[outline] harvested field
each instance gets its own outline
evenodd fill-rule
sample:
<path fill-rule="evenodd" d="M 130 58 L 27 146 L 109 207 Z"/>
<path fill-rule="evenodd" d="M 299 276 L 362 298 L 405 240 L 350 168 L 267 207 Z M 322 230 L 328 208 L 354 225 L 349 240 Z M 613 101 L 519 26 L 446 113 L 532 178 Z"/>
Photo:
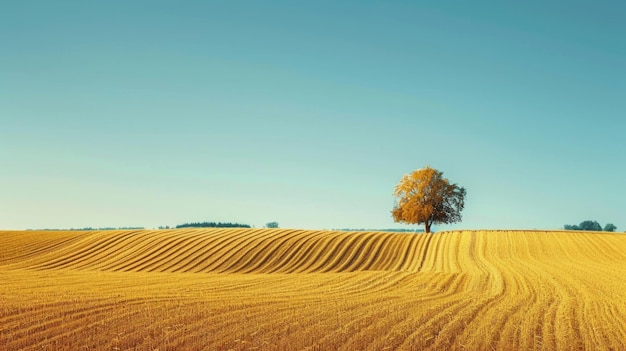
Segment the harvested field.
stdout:
<path fill-rule="evenodd" d="M 626 235 L 582 232 L 510 231 L 470 231 L 423 234 L 291 230 L 283 229 L 183 229 L 167 230 L 66 232 L 62 231 L 0 231 L 0 350 L 411 350 L 626 350 Z"/>

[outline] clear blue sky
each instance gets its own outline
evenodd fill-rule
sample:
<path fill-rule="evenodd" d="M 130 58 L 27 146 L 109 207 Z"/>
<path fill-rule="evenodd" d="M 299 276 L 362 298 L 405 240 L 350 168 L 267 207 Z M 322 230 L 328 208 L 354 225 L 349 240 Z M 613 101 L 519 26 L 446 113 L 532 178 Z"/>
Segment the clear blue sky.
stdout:
<path fill-rule="evenodd" d="M 275 220 L 284 228 L 402 228 L 392 220 L 393 188 L 404 174 L 429 165 L 444 172 L 444 176 L 468 189 L 463 222 L 437 229 L 522 228 L 556 228 L 590 219 L 617 224 L 619 232 L 626 230 L 626 11 L 625 1 L 280 1 L 13 1 L 0 4 L 0 229 L 173 225 L 191 221 L 231 221 L 260 226 Z"/>

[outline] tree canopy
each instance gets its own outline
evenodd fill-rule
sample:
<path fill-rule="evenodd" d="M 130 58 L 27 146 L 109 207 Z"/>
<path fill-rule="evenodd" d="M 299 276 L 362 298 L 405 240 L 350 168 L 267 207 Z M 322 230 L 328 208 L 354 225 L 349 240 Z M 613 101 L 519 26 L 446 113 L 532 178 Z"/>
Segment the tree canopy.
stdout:
<path fill-rule="evenodd" d="M 456 184 L 451 184 L 448 179 L 444 178 L 442 172 L 427 166 L 404 176 L 396 187 L 393 194 L 397 197 L 396 204 L 391 212 L 395 221 L 410 224 L 424 224 L 426 233 L 430 233 L 432 224 L 447 224 L 461 221 L 461 213 L 463 209 L 466 190 Z"/>

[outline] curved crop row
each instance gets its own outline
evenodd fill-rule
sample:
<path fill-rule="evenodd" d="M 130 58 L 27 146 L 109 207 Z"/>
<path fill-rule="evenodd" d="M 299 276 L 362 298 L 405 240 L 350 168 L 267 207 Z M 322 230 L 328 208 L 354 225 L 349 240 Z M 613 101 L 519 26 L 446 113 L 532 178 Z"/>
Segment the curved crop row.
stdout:
<path fill-rule="evenodd" d="M 427 250 L 423 242 L 426 236 L 372 232 L 315 231 L 276 229 L 198 229 L 143 231 L 99 231 L 75 234 L 74 240 L 68 240 L 68 232 L 44 232 L 47 245 L 35 244 L 42 240 L 33 234 L 17 240 L 14 233 L 0 234 L 11 238 L 6 245 L 16 247 L 36 247 L 27 254 L 17 254 L 20 250 L 5 249 L 4 262 L 15 267 L 35 269 L 63 269 L 113 271 L 262 273 L 328 272 L 381 271 L 414 271 L 420 268 L 415 261 L 425 255 L 418 250 Z M 58 240 L 51 240 L 57 234 Z"/>
<path fill-rule="evenodd" d="M 377 232 L 353 232 L 270 229 L 184 229 L 159 231 L 47 232 L 0 232 L 0 275 L 0 350 L 36 349 L 53 350 L 94 349 L 174 349 L 195 350 L 218 349 L 249 350 L 325 349 L 342 350 L 626 350 L 626 236 L 617 234 L 522 231 L 468 231 L 418 235 Z"/>

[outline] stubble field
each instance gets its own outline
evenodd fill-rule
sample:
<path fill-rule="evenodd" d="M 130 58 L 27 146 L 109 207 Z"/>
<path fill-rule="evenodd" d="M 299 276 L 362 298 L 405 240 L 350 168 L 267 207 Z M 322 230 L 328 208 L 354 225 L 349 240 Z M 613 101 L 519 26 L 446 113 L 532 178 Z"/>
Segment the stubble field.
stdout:
<path fill-rule="evenodd" d="M 73 232 L 55 231 L 0 231 L 0 350 L 392 350 L 626 350 L 626 234 L 528 231 L 471 231 L 416 234 L 290 230 L 282 229 L 190 229 L 186 230 Z"/>

